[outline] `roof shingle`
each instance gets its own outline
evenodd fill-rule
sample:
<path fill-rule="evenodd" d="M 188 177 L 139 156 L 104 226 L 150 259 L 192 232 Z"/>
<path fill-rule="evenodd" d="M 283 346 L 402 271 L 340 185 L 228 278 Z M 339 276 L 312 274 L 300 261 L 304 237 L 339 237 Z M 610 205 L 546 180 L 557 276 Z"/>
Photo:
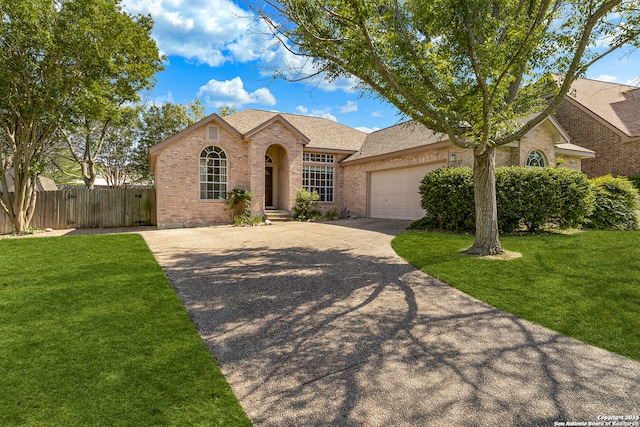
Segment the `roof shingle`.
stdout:
<path fill-rule="evenodd" d="M 571 98 L 622 132 L 629 137 L 640 137 L 640 88 L 626 85 L 586 79 L 578 79 L 572 83 L 571 90 L 567 96 Z"/>
<path fill-rule="evenodd" d="M 309 138 L 309 142 L 306 146 L 307 149 L 317 148 L 320 149 L 330 149 L 350 151 L 355 151 L 359 150 L 367 136 L 366 133 L 349 127 L 327 119 L 314 117 L 259 110 L 252 109 L 248 109 L 223 117 L 223 120 L 232 126 L 241 133 L 245 134 L 253 129 L 257 126 L 269 120 L 277 115 L 280 115 L 303 134 Z"/>

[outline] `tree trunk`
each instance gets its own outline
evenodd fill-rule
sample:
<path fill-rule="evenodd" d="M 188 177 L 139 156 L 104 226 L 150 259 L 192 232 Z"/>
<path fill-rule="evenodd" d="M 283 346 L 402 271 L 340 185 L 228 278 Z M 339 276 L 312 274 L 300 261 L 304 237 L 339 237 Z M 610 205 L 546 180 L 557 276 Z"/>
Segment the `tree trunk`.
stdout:
<path fill-rule="evenodd" d="M 469 255 L 478 256 L 494 255 L 503 253 L 499 238 L 495 180 L 495 155 L 496 149 L 493 147 L 485 150 L 475 149 L 474 154 L 474 166 L 473 171 L 476 224 L 475 240 L 473 246 L 465 252 Z"/>

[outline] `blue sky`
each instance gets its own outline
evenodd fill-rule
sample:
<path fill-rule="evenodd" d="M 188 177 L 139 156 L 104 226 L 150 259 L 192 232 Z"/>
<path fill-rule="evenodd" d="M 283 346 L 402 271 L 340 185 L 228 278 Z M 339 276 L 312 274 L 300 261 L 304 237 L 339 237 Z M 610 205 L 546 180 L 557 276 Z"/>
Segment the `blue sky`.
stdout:
<path fill-rule="evenodd" d="M 157 85 L 147 96 L 148 101 L 186 103 L 199 97 L 207 108 L 207 113 L 217 112 L 219 106 L 233 105 L 238 111 L 250 108 L 324 117 L 355 128 L 370 131 L 396 124 L 401 118 L 394 107 L 372 96 L 353 91 L 354 80 L 345 79 L 329 82 L 320 80 L 294 83 L 272 79 L 274 70 L 300 69 L 310 71 L 311 65 L 292 55 L 281 46 L 277 46 L 252 13 L 241 7 L 242 3 L 228 0 L 124 0 L 124 9 L 130 13 L 151 14 L 155 22 L 153 36 L 163 54 L 167 56 L 165 70 L 157 75 Z M 587 74 L 588 78 L 638 85 L 640 75 L 640 51 L 629 55 L 621 51 L 612 54 L 592 67 Z"/>

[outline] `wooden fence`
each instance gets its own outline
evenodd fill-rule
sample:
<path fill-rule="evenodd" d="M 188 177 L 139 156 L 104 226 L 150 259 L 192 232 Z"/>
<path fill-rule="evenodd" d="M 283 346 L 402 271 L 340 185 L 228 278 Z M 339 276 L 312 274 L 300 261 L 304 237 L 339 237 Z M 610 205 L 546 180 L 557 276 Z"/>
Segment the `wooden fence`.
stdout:
<path fill-rule="evenodd" d="M 156 217 L 155 189 L 94 189 L 78 188 L 69 190 L 49 191 L 38 192 L 35 211 L 30 225 L 34 227 L 55 229 L 131 227 L 153 225 L 157 224 Z M 0 206 L 0 233 L 7 233 L 12 231 L 12 223 Z"/>

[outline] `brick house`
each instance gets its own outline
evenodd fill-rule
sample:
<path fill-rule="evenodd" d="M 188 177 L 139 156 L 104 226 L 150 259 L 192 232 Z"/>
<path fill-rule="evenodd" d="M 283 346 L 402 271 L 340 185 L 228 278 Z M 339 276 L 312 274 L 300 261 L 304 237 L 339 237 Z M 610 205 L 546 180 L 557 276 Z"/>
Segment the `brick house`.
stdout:
<path fill-rule="evenodd" d="M 579 79 L 572 83 L 570 92 L 556 111 L 555 116 L 558 121 L 571 137 L 572 142 L 599 153 L 596 157 L 585 159 L 582 164 L 582 171 L 591 177 L 609 174 L 627 176 L 640 175 L 640 88 L 632 86 L 586 79 Z"/>
<path fill-rule="evenodd" d="M 408 122 L 368 134 L 326 119 L 256 110 L 245 110 L 222 118 L 213 114 L 150 149 L 150 170 L 155 176 L 158 228 L 201 226 L 232 221 L 222 200 L 233 187 L 252 191 L 251 207 L 253 215 L 261 215 L 269 209 L 293 210 L 297 189 L 317 190 L 320 195 L 320 208 L 324 211 L 334 210 L 339 213 L 348 210 L 352 215 L 376 218 L 417 219 L 425 215 L 419 204 L 418 185 L 424 173 L 440 167 L 473 165 L 473 153 L 450 144 L 444 135 L 436 133 L 415 122 Z M 567 168 L 580 169 L 582 159 L 594 157 L 594 152 L 570 143 L 568 136 L 554 118 L 549 118 L 532 130 L 522 140 L 497 149 L 497 165 L 554 165 L 562 157 Z"/>

